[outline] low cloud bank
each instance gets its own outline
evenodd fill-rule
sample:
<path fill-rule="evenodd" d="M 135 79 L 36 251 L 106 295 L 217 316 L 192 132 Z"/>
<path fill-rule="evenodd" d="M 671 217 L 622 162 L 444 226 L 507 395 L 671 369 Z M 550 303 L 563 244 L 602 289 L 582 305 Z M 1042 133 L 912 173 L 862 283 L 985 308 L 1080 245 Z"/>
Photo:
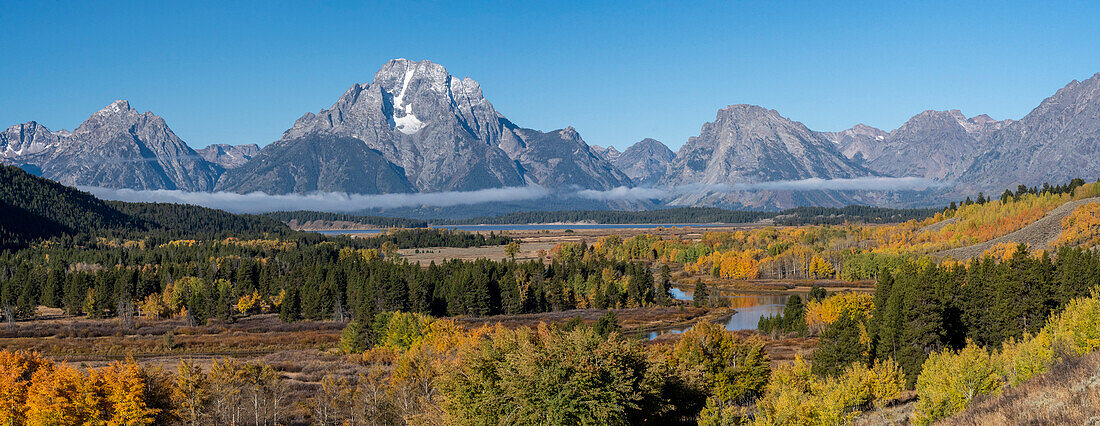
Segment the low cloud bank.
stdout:
<path fill-rule="evenodd" d="M 633 200 L 647 200 L 664 198 L 670 194 L 667 188 L 660 188 L 630 187 L 621 186 L 608 190 L 582 190 L 575 193 L 576 196 L 587 199 L 603 201 Z"/>
<path fill-rule="evenodd" d="M 245 194 L 226 192 L 189 192 L 174 190 L 140 190 L 93 187 L 78 187 L 102 199 L 135 202 L 159 202 L 192 204 L 239 213 L 258 213 L 301 210 L 336 212 L 352 212 L 375 208 L 430 207 L 444 207 L 495 202 L 517 201 L 538 199 L 549 195 L 547 189 L 537 186 L 483 189 L 474 191 L 454 191 L 450 192 L 383 194 L 372 195 L 323 192 L 304 194 L 271 195 L 260 192 Z"/>
<path fill-rule="evenodd" d="M 355 212 L 369 209 L 415 207 L 445 207 L 486 203 L 536 200 L 552 194 L 541 186 L 526 186 L 450 192 L 383 194 L 373 195 L 321 192 L 306 194 L 271 195 L 260 192 L 241 194 L 229 192 L 189 192 L 174 190 L 141 190 L 88 187 L 79 188 L 103 199 L 136 202 L 159 202 L 192 204 L 239 213 L 257 213 L 300 210 L 335 212 Z M 631 201 L 665 199 L 690 194 L 761 190 L 793 190 L 800 191 L 823 190 L 849 191 L 854 190 L 889 191 L 908 190 L 919 190 L 946 185 L 928 179 L 913 177 L 896 178 L 880 177 L 861 177 L 849 179 L 811 179 L 726 185 L 722 184 L 713 185 L 693 184 L 667 188 L 619 187 L 608 190 L 581 190 L 563 195 L 601 201 Z"/>
<path fill-rule="evenodd" d="M 860 177 L 856 178 L 826 179 L 816 178 L 797 180 L 776 181 L 736 184 L 691 184 L 665 188 L 619 187 L 604 191 L 590 190 L 577 191 L 576 195 L 582 198 L 605 201 L 614 200 L 645 200 L 667 198 L 691 194 L 708 193 L 724 193 L 737 191 L 776 190 L 810 191 L 819 190 L 850 191 L 894 191 L 919 190 L 945 186 L 949 183 L 937 182 L 929 179 L 917 177 Z"/>

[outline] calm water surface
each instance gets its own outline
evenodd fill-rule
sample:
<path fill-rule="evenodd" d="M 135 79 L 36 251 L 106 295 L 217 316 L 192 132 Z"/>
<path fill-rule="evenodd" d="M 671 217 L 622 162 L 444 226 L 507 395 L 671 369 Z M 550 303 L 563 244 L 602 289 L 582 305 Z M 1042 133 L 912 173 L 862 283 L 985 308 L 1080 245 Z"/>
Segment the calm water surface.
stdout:
<path fill-rule="evenodd" d="M 725 329 L 733 331 L 751 329 L 755 329 L 761 317 L 775 315 L 782 312 L 789 295 L 737 294 L 739 293 L 723 293 L 721 297 L 730 301 L 731 306 L 736 309 L 736 313 L 725 321 Z M 675 299 L 688 301 L 693 300 L 692 289 L 674 287 L 670 292 Z M 665 333 L 679 334 L 691 328 L 689 327 L 649 332 L 646 335 L 647 339 L 653 339 Z"/>

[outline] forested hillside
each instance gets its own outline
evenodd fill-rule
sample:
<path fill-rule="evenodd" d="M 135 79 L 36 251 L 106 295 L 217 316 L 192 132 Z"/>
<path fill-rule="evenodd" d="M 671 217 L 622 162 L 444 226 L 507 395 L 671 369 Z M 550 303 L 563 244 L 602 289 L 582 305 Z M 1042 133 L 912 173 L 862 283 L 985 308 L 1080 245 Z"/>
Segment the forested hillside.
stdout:
<path fill-rule="evenodd" d="M 354 246 L 362 248 L 384 249 L 388 247 L 403 249 L 438 247 L 459 247 L 459 248 L 509 244 L 516 240 L 510 237 L 493 233 L 485 234 L 443 229 L 393 229 L 382 235 L 354 240 Z"/>
<path fill-rule="evenodd" d="M 95 229 L 118 229 L 130 227 L 142 228 L 145 224 L 117 210 L 89 194 L 46 179 L 36 177 L 15 166 L 0 166 L 0 209 L 5 213 L 0 216 L 0 249 L 21 246 L 33 240 L 62 235 L 71 235 Z"/>
<path fill-rule="evenodd" d="M 0 207 L 4 214 L 0 216 L 0 249 L 21 248 L 34 241 L 55 237 L 126 236 L 158 236 L 162 238 L 185 238 L 247 237 L 291 233 L 290 229 L 278 221 L 260 216 L 233 214 L 218 210 L 183 204 L 108 202 L 97 199 L 92 195 L 47 179 L 36 177 L 14 166 L 0 166 Z"/>
<path fill-rule="evenodd" d="M 147 230 L 164 232 L 173 237 L 210 238 L 241 237 L 246 238 L 271 234 L 278 235 L 292 232 L 286 225 L 274 219 L 259 215 L 234 214 L 219 210 L 185 204 L 155 203 L 135 203 L 111 201 L 106 203 L 118 211 L 146 224 Z"/>
<path fill-rule="evenodd" d="M 426 227 L 429 222 L 420 220 L 394 217 L 352 215 L 354 214 L 307 211 L 282 211 L 263 214 L 266 216 L 287 223 L 294 221 L 299 225 L 315 221 L 324 222 L 345 222 L 374 227 L 388 227 L 413 228 Z"/>

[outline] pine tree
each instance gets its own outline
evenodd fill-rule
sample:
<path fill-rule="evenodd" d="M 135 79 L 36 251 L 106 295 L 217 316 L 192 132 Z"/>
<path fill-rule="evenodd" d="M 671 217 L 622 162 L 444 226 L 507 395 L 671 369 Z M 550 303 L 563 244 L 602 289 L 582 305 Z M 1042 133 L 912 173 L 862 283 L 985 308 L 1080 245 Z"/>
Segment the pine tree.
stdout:
<path fill-rule="evenodd" d="M 621 333 L 622 328 L 618 321 L 617 315 L 613 311 L 609 311 L 600 317 L 595 324 L 594 331 L 601 336 L 606 337 L 612 333 L 617 332 Z"/>
<path fill-rule="evenodd" d="M 47 275 L 46 285 L 43 288 L 40 303 L 48 307 L 56 308 L 61 306 L 62 287 L 65 281 L 65 275 L 59 266 L 51 267 Z"/>
<path fill-rule="evenodd" d="M 805 317 L 805 307 L 800 296 L 796 295 L 792 295 L 787 299 L 782 316 L 782 326 L 784 331 L 789 332 L 796 332 L 800 335 L 804 335 L 808 332 Z"/>
<path fill-rule="evenodd" d="M 666 306 L 670 305 L 672 300 L 671 291 L 671 272 L 669 266 L 666 264 L 661 267 L 659 279 L 655 296 L 655 300 L 659 305 Z"/>
<path fill-rule="evenodd" d="M 829 325 L 822 334 L 817 347 L 814 351 L 812 357 L 811 369 L 815 375 L 826 377 L 833 377 L 838 375 L 846 368 L 855 362 L 866 362 L 867 347 L 861 340 L 861 324 L 859 320 L 850 315 L 844 314 L 835 322 Z"/>
<path fill-rule="evenodd" d="M 946 339 L 943 323 L 943 307 L 934 290 L 934 283 L 929 282 L 927 276 L 922 276 L 914 271 L 905 272 L 906 279 L 895 283 L 903 288 L 904 300 L 900 305 L 902 312 L 899 324 L 900 329 L 898 347 L 896 360 L 905 372 L 910 387 L 914 384 L 923 363 L 929 354 L 944 348 Z"/>
<path fill-rule="evenodd" d="M 292 322 L 301 319 L 301 302 L 298 289 L 294 287 L 290 287 L 287 291 L 283 301 L 280 306 L 279 318 L 284 322 Z"/>
<path fill-rule="evenodd" d="M 708 306 L 709 298 L 708 289 L 705 283 L 701 279 L 697 279 L 695 283 L 695 288 L 693 293 L 693 297 L 694 305 L 698 307 Z"/>

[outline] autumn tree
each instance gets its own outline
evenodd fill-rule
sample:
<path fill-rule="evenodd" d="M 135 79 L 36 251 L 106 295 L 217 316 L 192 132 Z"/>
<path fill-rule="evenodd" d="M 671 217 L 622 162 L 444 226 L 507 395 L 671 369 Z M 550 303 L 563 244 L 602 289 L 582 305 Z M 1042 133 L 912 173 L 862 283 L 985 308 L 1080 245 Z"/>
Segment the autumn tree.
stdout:
<path fill-rule="evenodd" d="M 606 339 L 597 335 L 591 328 L 581 327 L 567 332 L 541 324 L 537 329 L 522 328 L 514 330 L 497 329 L 483 341 L 464 352 L 460 365 L 445 377 L 443 388 L 446 398 L 447 421 L 453 424 L 631 424 L 652 415 L 660 406 L 658 375 L 652 374 L 643 349 L 637 342 L 614 335 Z"/>
<path fill-rule="evenodd" d="M 173 389 L 173 399 L 176 403 L 177 416 L 186 423 L 194 425 L 201 424 L 207 414 L 206 409 L 209 398 L 208 378 L 200 367 L 190 361 L 185 360 L 179 364 Z"/>
<path fill-rule="evenodd" d="M 520 244 L 518 240 L 514 240 L 505 245 L 505 252 L 508 257 L 509 258 L 514 261 L 516 257 L 520 250 Z"/>
<path fill-rule="evenodd" d="M 699 412 L 705 405 L 720 410 L 725 407 L 735 407 L 746 403 L 762 393 L 770 372 L 769 359 L 764 350 L 763 342 L 754 338 L 745 339 L 733 336 L 720 325 L 705 321 L 701 321 L 682 334 L 680 339 L 671 351 L 670 368 L 677 374 L 679 382 L 684 384 L 673 404 L 680 412 L 691 415 Z"/>

